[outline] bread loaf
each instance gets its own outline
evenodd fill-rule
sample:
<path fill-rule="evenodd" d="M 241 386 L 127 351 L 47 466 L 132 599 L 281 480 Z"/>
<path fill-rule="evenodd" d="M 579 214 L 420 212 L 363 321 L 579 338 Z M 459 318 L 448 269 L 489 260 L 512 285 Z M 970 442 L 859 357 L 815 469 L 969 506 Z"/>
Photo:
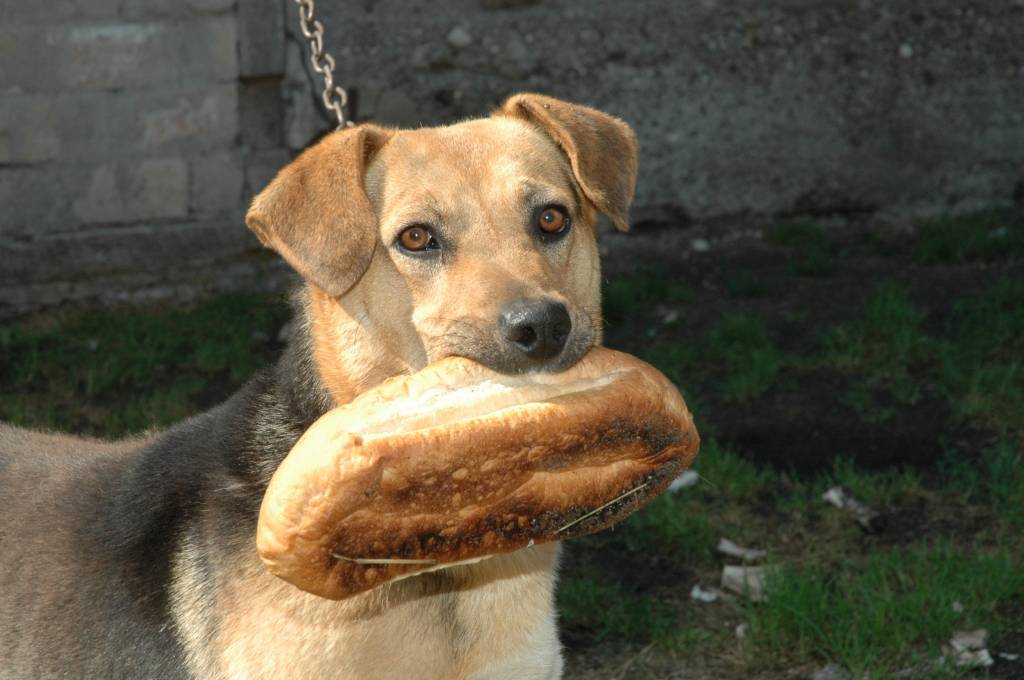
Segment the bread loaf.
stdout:
<path fill-rule="evenodd" d="M 695 457 L 700 441 L 686 406 L 677 389 L 656 369 L 630 355 L 596 347 L 572 368 L 561 373 L 501 374 L 464 358 L 447 358 L 411 375 L 394 378 L 323 416 L 304 434 L 275 473 L 263 499 L 258 525 L 257 548 L 270 571 L 301 589 L 338 600 L 404 575 L 597 531 L 625 518 L 663 490 Z"/>

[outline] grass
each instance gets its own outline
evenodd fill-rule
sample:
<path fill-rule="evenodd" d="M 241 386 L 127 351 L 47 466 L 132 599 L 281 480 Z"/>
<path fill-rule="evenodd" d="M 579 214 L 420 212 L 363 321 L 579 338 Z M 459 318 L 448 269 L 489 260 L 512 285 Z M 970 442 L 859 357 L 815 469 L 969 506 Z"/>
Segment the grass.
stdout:
<path fill-rule="evenodd" d="M 824 362 L 840 370 L 857 375 L 861 380 L 850 397 L 851 404 L 868 412 L 872 406 L 870 390 L 879 387 L 887 389 L 901 402 L 913 404 L 921 395 L 921 381 L 916 378 L 921 364 L 929 360 L 931 348 L 929 340 L 921 329 L 925 315 L 912 304 L 906 291 L 893 283 L 886 283 L 877 287 L 866 300 L 863 317 L 859 320 L 833 329 L 824 336 L 822 356 Z"/>
<path fill-rule="evenodd" d="M 728 400 L 743 403 L 759 397 L 771 387 L 783 363 L 783 356 L 774 343 L 763 321 L 753 316 L 742 314 L 727 314 L 718 320 L 697 342 L 684 343 L 675 338 L 667 342 L 654 338 L 639 353 L 644 359 L 657 367 L 676 383 L 684 384 L 694 368 L 712 368 L 722 376 L 721 395 Z M 605 320 L 610 326 L 621 325 L 629 318 L 636 318 L 643 312 L 660 305 L 679 305 L 687 303 L 692 297 L 691 290 L 664 271 L 643 271 L 607 281 L 603 288 L 603 307 Z M 649 327 L 648 336 L 653 336 Z"/>
<path fill-rule="evenodd" d="M 692 468 L 701 475 L 703 482 L 698 488 L 701 494 L 708 497 L 714 496 L 736 502 L 748 500 L 771 487 L 777 476 L 772 469 L 759 466 L 732 450 L 719 444 L 716 439 L 709 439 L 702 444 L 701 451 Z"/>
<path fill-rule="evenodd" d="M 773 470 L 757 465 L 710 437 L 703 444 L 693 468 L 700 476 L 698 484 L 678 492 L 663 494 L 630 518 L 613 534 L 614 540 L 639 560 L 658 555 L 676 565 L 713 564 L 715 546 L 722 536 L 730 535 L 734 538 L 751 534 L 736 525 L 737 514 L 733 509 L 753 504 L 773 489 L 779 478 Z"/>
<path fill-rule="evenodd" d="M 638 309 L 650 308 L 656 305 L 675 305 L 684 304 L 691 299 L 692 293 L 686 285 L 678 281 L 678 277 L 664 270 L 639 271 L 630 276 L 614 278 L 606 281 L 602 287 L 602 308 L 605 322 L 612 325 L 621 325 L 627 320 L 635 317 Z"/>
<path fill-rule="evenodd" d="M 609 325 L 643 330 L 633 350 L 685 388 L 705 440 L 694 466 L 703 481 L 676 494 L 661 496 L 616 529 L 569 543 L 557 597 L 561 623 L 577 653 L 597 655 L 618 648 L 634 660 L 639 649 L 654 650 L 634 665 L 637 677 L 666 677 L 694 659 L 709 658 L 730 668 L 722 677 L 792 677 L 796 668 L 838 663 L 858 677 L 887 678 L 906 668 L 932 669 L 940 645 L 956 630 L 985 626 L 993 632 L 991 650 L 1022 651 L 998 646 L 1014 630 L 1024 630 L 1024 595 L 1019 568 L 1024 554 L 1024 283 L 1008 274 L 980 294 L 959 300 L 949 315 L 915 306 L 907 289 L 889 282 L 870 290 L 854 320 L 823 332 L 813 357 L 791 356 L 780 350 L 758 305 L 770 304 L 758 273 L 724 275 L 726 296 L 739 300 L 700 325 L 665 325 L 654 311 L 659 306 L 698 305 L 697 293 L 663 271 L 648 271 L 607 282 L 604 297 Z M 281 300 L 257 296 L 225 296 L 183 309 L 122 309 L 52 315 L 0 327 L 0 420 L 112 436 L 172 422 L 217 402 L 273 357 L 278 348 L 271 339 L 289 312 Z M 756 464 L 757 444 L 738 452 L 706 422 L 708 408 L 753 412 L 783 394 L 782 374 L 806 369 L 835 371 L 851 386 L 845 398 L 860 414 L 864 427 L 898 427 L 905 407 L 924 396 L 948 401 L 957 417 L 986 433 L 985 445 L 951 441 L 942 463 L 927 469 L 895 467 L 869 473 L 845 457 L 806 477 Z M 765 603 L 756 605 L 724 599 L 710 605 L 689 602 L 692 584 L 715 585 L 722 563 L 713 546 L 723 535 L 745 546 L 769 549 L 771 563 L 783 566 Z M 832 484 L 842 485 L 860 500 L 911 525 L 904 533 L 867 535 L 842 512 L 821 502 L 821 493 Z M 915 246 L 923 263 L 964 262 L 1002 257 L 975 244 L 959 248 L 953 227 L 923 229 Z M 803 277 L 798 261 L 804 251 L 831 257 L 824 231 L 812 224 L 780 227 L 772 238 L 795 254 L 793 272 Z M 751 626 L 742 651 L 731 631 L 741 621 Z M 664 665 L 643 675 L 643 668 L 661 658 Z M 940 433 L 949 429 L 937 423 L 936 452 L 941 453 Z M 836 452 L 857 454 L 836 440 Z"/>
<path fill-rule="evenodd" d="M 675 494 L 664 494 L 656 499 L 643 510 L 629 518 L 621 528 L 622 540 L 627 550 L 637 555 L 654 554 L 666 555 L 684 564 L 690 561 L 709 561 L 713 556 L 713 549 L 719 538 L 719 534 L 713 526 L 710 518 L 686 497 Z"/>
<path fill-rule="evenodd" d="M 670 642 L 676 639 L 679 629 L 675 612 L 670 606 L 647 595 L 630 593 L 617 583 L 600 574 L 584 574 L 562 583 L 558 590 L 557 601 L 560 619 L 563 627 L 571 633 L 585 634 L 598 641 L 612 637 L 635 643 Z"/>
<path fill-rule="evenodd" d="M 109 436 L 117 436 L 175 422 L 226 396 L 275 354 L 270 340 L 289 313 L 282 299 L 259 295 L 226 294 L 190 308 L 122 309 L 74 312 L 0 327 L 0 351 L 6 360 L 0 364 L 0 418 L 27 426 Z M 219 387 L 210 393 L 211 384 Z"/>
<path fill-rule="evenodd" d="M 893 549 L 843 561 L 832 566 L 789 567 L 781 570 L 769 583 L 769 596 L 763 604 L 748 606 L 752 649 L 797 662 L 834 661 L 857 677 L 886 678 L 898 670 L 919 665 L 923 661 L 936 659 L 940 648 L 953 631 L 987 627 L 997 636 L 1019 622 L 1001 613 L 1000 606 L 1024 606 L 1024 571 L 1019 568 L 1018 556 L 1004 550 L 975 553 L 944 543 Z"/>
<path fill-rule="evenodd" d="M 985 450 L 982 457 L 982 465 L 988 484 L 989 501 L 997 515 L 1013 530 L 1024 531 L 1024 456 L 1019 446 L 1004 440 Z"/>
<path fill-rule="evenodd" d="M 844 458 L 826 474 L 805 480 L 787 480 L 787 476 L 759 466 L 709 439 L 694 466 L 710 482 L 657 499 L 616 530 L 574 542 L 592 550 L 582 570 L 564 569 L 557 600 L 564 625 L 578 638 L 595 643 L 615 639 L 692 656 L 703 650 L 720 657 L 736 644 L 731 635 L 721 635 L 715 625 L 700 624 L 709 608 L 723 609 L 749 625 L 742 661 L 745 677 L 765 677 L 779 670 L 838 663 L 857 677 L 882 679 L 912 667 L 914 677 L 946 677 L 935 663 L 941 646 L 955 631 L 983 627 L 990 629 L 995 650 L 1002 637 L 1024 626 L 1024 531 L 1024 461 L 1018 448 L 1007 441 L 982 453 L 980 460 L 945 466 L 939 480 L 907 467 L 866 473 Z M 762 603 L 694 605 L 674 617 L 663 590 L 635 594 L 644 583 L 603 568 L 601 556 L 625 548 L 638 566 L 658 555 L 657 569 L 697 570 L 704 585 L 715 582 L 718 568 L 712 545 L 722 536 L 772 550 L 772 564 L 781 565 L 769 583 L 769 597 Z M 990 507 L 1006 529 L 964 544 L 946 538 L 864 547 L 864 534 L 847 516 L 819 500 L 823 489 L 838 483 L 859 499 L 884 512 L 923 502 L 971 513 Z M 765 509 L 764 500 L 785 486 L 787 493 L 775 496 L 775 512 L 800 511 L 782 522 Z M 684 593 L 698 577 L 691 576 L 678 583 Z"/>
<path fill-rule="evenodd" d="M 763 322 L 752 316 L 734 313 L 723 316 L 710 331 L 705 340 L 703 358 L 721 366 L 725 374 L 721 388 L 722 394 L 726 399 L 737 402 L 748 401 L 764 394 L 773 384 L 779 371 L 783 358 L 769 335 Z"/>
<path fill-rule="evenodd" d="M 681 385 L 686 383 L 687 373 L 695 364 L 699 358 L 695 347 L 676 341 L 665 343 L 657 343 L 650 346 L 643 354 L 642 358 L 656 367 L 674 382 Z"/>
<path fill-rule="evenodd" d="M 955 631 L 986 626 L 992 633 L 990 650 L 1022 651 L 1001 644 L 1014 631 L 1024 627 L 1024 453 L 1024 283 L 1006 276 L 982 294 L 961 300 L 947 320 L 915 305 L 906 287 L 886 282 L 870 290 L 856 319 L 825 330 L 812 357 L 789 356 L 780 351 L 762 318 L 748 310 L 764 291 L 756 274 L 724 274 L 725 295 L 742 301 L 743 314 L 726 309 L 716 322 L 682 340 L 660 331 L 642 353 L 675 381 L 693 389 L 695 382 L 720 391 L 721 402 L 758 407 L 786 370 L 826 370 L 840 373 L 850 387 L 845 397 L 868 427 L 898 427 L 903 410 L 927 398 L 947 399 L 956 415 L 1002 437 L 976 451 L 961 443 L 934 469 L 895 467 L 869 473 L 847 458 L 837 458 L 823 473 L 806 478 L 763 467 L 708 436 L 694 466 L 706 482 L 656 501 L 615 531 L 577 541 L 569 553 L 584 563 L 582 573 L 574 560 L 564 570 L 559 601 L 565 622 L 590 621 L 574 629 L 586 640 L 640 639 L 679 654 L 728 658 L 735 653 L 735 638 L 721 634 L 722 616 L 730 627 L 743 620 L 751 627 L 734 677 L 790 677 L 795 669 L 838 663 L 857 677 L 886 678 L 910 668 L 914 677 L 962 677 L 960 670 L 935 666 L 941 647 Z M 782 565 L 765 604 L 689 604 L 684 592 L 696 582 L 715 584 L 720 564 L 712 545 L 722 535 L 752 547 L 768 547 L 773 564 Z M 827 274 L 834 263 L 823 229 L 807 223 L 782 225 L 768 237 L 794 254 L 790 270 L 799 276 Z M 820 501 L 823 490 L 836 484 L 904 526 L 879 536 L 867 534 L 844 513 Z M 648 609 L 655 600 L 673 604 L 679 621 L 672 627 L 667 611 L 641 635 L 621 612 L 610 611 L 611 600 L 632 603 L 639 597 Z M 998 256 L 968 242 L 962 252 L 947 256 L 915 255 L 923 262 L 959 262 Z M 603 555 L 629 553 L 635 574 L 604 562 Z M 958 232 L 951 227 L 945 232 L 923 230 L 914 248 L 925 253 L 925 241 Z M 660 666 L 648 664 L 650 678 L 680 667 L 677 655 Z M 595 577 L 601 582 L 601 597 L 581 598 L 576 589 L 593 590 Z M 645 574 L 655 582 L 641 597 L 633 590 Z M 694 630 L 709 633 L 696 644 L 673 644 L 673 640 L 691 640 Z M 679 577 L 678 585 L 660 585 L 667 569 Z M 937 423 L 936 452 L 941 452 L 940 433 L 949 425 Z M 624 305 L 618 314 L 639 314 Z"/>
<path fill-rule="evenodd" d="M 988 447 L 983 448 L 978 456 L 966 456 L 959 452 L 949 450 L 940 464 L 947 482 L 947 492 L 965 502 L 988 505 L 1008 534 L 1024 532 L 1024 452 L 1021 445 L 1013 441 L 1004 439 Z"/>
<path fill-rule="evenodd" d="M 917 261 L 924 264 L 953 264 L 979 260 L 995 260 L 1024 255 L 1024 214 L 1010 209 L 992 209 L 965 215 L 951 216 L 922 223 L 918 227 L 914 255 Z"/>
<path fill-rule="evenodd" d="M 920 471 L 910 467 L 902 466 L 887 469 L 882 473 L 865 471 L 857 467 L 851 458 L 840 457 L 835 460 L 831 471 L 823 477 L 828 486 L 841 486 L 856 498 L 878 509 L 883 510 L 911 497 L 924 493 L 924 486 Z"/>
<path fill-rule="evenodd" d="M 747 403 L 761 396 L 771 388 L 787 359 L 772 340 L 764 323 L 758 318 L 742 314 L 729 314 L 718 320 L 701 338 L 689 343 L 677 340 L 653 342 L 639 353 L 641 357 L 656 367 L 678 385 L 690 384 L 695 373 L 713 375 L 717 390 L 724 400 L 734 403 Z M 692 411 L 698 415 L 698 425 L 703 430 L 710 427 L 701 416 L 703 400 L 699 394 L 686 391 L 685 396 Z"/>
<path fill-rule="evenodd" d="M 901 403 L 915 403 L 922 395 L 922 390 L 930 385 L 941 391 L 959 415 L 1002 431 L 1024 432 L 1024 282 L 1003 277 L 983 294 L 957 301 L 942 337 L 930 337 L 922 329 L 925 314 L 913 305 L 906 290 L 892 283 L 881 284 L 868 296 L 862 319 L 832 329 L 824 335 L 819 361 L 856 377 L 846 400 L 868 423 L 882 423 L 891 419 L 896 410 L 881 405 L 880 393 L 890 394 Z"/>
<path fill-rule="evenodd" d="M 675 493 L 663 494 L 614 530 L 590 539 L 590 546 L 600 552 L 612 550 L 627 552 L 642 561 L 656 555 L 678 565 L 713 562 L 715 546 L 721 536 L 728 532 L 728 519 L 725 515 L 715 516 L 707 511 L 709 504 L 726 505 L 746 502 L 768 489 L 776 476 L 771 470 L 757 466 L 710 438 L 703 445 L 694 468 L 702 477 L 698 485 Z"/>
<path fill-rule="evenodd" d="M 939 380 L 947 396 L 962 416 L 980 420 L 999 427 L 1024 432 L 1024 282 L 1003 277 L 985 294 L 957 302 L 945 335 L 949 340 L 943 347 L 940 358 L 941 365 Z"/>

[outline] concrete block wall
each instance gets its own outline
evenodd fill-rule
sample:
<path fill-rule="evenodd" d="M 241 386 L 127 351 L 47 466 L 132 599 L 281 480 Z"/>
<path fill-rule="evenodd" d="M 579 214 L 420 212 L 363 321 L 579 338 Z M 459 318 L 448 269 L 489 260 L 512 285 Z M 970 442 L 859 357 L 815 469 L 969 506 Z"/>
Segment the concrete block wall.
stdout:
<path fill-rule="evenodd" d="M 634 222 L 714 223 L 788 214 L 854 214 L 895 220 L 1024 199 L 1024 0 L 884 2 L 880 0 L 587 0 L 318 0 L 328 48 L 338 61 L 337 80 L 352 89 L 356 116 L 394 125 L 435 124 L 486 113 L 511 92 L 535 90 L 597 106 L 626 118 L 637 128 L 643 151 Z M 292 0 L 0 0 L 0 317 L 63 302 L 190 298 L 219 289 L 279 286 L 286 271 L 244 229 L 245 204 L 292 155 L 328 129 Z"/>
<path fill-rule="evenodd" d="M 896 219 L 1007 202 L 1024 192 L 1024 0 L 900 0 L 587 0 L 456 0 L 436 2 L 378 1 L 321 3 L 345 80 L 358 88 L 360 113 L 410 124 L 434 123 L 480 113 L 514 91 L 538 90 L 614 112 L 636 126 L 643 152 L 634 220 L 703 221 L 730 216 L 806 213 L 879 214 Z"/>
<path fill-rule="evenodd" d="M 245 230 L 243 219 L 246 202 L 290 156 L 282 146 L 280 85 L 284 64 L 283 0 L 263 2 L 224 0 L 48 0 L 44 4 L 2 0 L 0 43 L 0 317 L 66 302 L 193 298 L 215 289 L 277 286 L 284 272 Z M 265 47 L 254 49 L 258 37 Z"/>

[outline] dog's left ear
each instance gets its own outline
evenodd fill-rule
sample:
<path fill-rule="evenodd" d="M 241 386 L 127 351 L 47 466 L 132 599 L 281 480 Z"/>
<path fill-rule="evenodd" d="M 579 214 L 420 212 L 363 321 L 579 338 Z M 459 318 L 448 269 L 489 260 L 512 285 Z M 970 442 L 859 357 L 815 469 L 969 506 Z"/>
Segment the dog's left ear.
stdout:
<path fill-rule="evenodd" d="M 568 156 L 573 173 L 586 199 L 609 218 L 619 231 L 629 231 L 628 210 L 634 196 L 638 165 L 638 146 L 635 134 L 630 126 L 621 120 L 592 108 L 572 104 L 553 98 L 536 94 L 518 94 L 509 98 L 496 113 L 526 120 L 545 130 Z"/>
<path fill-rule="evenodd" d="M 361 125 L 329 134 L 280 171 L 267 187 L 256 196 L 246 215 L 246 223 L 264 245 L 276 251 L 307 280 L 333 296 L 342 295 L 357 282 L 369 265 L 377 242 L 377 218 L 364 189 L 365 170 L 371 158 L 387 141 L 391 132 L 371 125 Z"/>

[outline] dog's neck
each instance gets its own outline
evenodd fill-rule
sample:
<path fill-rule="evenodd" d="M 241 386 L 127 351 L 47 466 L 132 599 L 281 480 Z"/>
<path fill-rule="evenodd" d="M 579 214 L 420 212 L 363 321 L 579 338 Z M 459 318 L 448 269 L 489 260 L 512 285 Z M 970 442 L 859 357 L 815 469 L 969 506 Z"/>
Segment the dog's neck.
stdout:
<path fill-rule="evenodd" d="M 288 343 L 281 357 L 273 368 L 257 376 L 235 401 L 242 408 L 243 424 L 235 441 L 237 459 L 232 467 L 254 482 L 265 486 L 279 463 L 306 429 L 329 410 L 350 401 L 361 393 L 391 377 L 406 372 L 410 369 L 372 335 L 372 329 L 341 309 L 336 300 L 315 288 L 305 287 L 296 293 L 294 318 Z"/>
<path fill-rule="evenodd" d="M 312 358 L 320 384 L 335 406 L 347 403 L 363 392 L 394 376 L 409 372 L 409 366 L 389 345 L 388 338 L 381 338 L 357 299 L 346 309 L 333 297 L 312 285 L 307 285 L 300 294 L 299 317 L 301 322 L 296 330 L 303 337 L 297 337 L 296 341 L 308 343 L 304 347 Z"/>
<path fill-rule="evenodd" d="M 294 416 L 308 421 L 307 425 L 330 409 L 344 404 L 388 378 L 404 372 L 400 363 L 389 359 L 378 342 L 374 341 L 369 330 L 357 320 L 338 312 L 337 302 L 323 291 L 307 286 L 295 293 L 294 316 L 287 345 L 272 374 L 278 394 L 289 406 Z"/>
<path fill-rule="evenodd" d="M 271 576 L 256 556 L 253 541 L 262 493 L 279 463 L 306 429 L 325 412 L 399 371 L 388 374 L 385 350 L 351 334 L 361 332 L 339 314 L 334 337 L 314 328 L 316 315 L 307 299 L 298 303 L 291 338 L 275 368 L 261 373 L 223 408 L 224 418 L 210 417 L 200 440 L 225 441 L 225 475 L 206 477 L 205 492 L 184 494 L 199 518 L 178 532 L 180 544 L 170 605 L 192 670 L 199 677 L 239 676 L 264 677 L 287 675 L 295 677 L 475 677 L 507 671 L 502 677 L 556 677 L 561 664 L 553 606 L 554 575 L 558 551 L 557 545 L 536 546 L 510 555 L 496 556 L 481 563 L 405 579 L 340 602 L 315 598 Z M 376 359 L 349 351 L 331 358 L 338 372 L 324 376 L 324 356 L 316 357 L 318 333 L 334 341 L 347 336 L 353 343 L 380 352 Z M 213 597 L 219 606 L 212 618 L 206 602 Z M 154 457 L 171 458 L 166 450 L 153 450 Z M 401 659 L 394 657 L 396 640 L 402 645 Z M 225 565 L 223 572 L 209 570 L 210 565 Z M 190 513 L 173 512 L 179 522 Z M 231 577 L 214 580 L 222 572 Z"/>

